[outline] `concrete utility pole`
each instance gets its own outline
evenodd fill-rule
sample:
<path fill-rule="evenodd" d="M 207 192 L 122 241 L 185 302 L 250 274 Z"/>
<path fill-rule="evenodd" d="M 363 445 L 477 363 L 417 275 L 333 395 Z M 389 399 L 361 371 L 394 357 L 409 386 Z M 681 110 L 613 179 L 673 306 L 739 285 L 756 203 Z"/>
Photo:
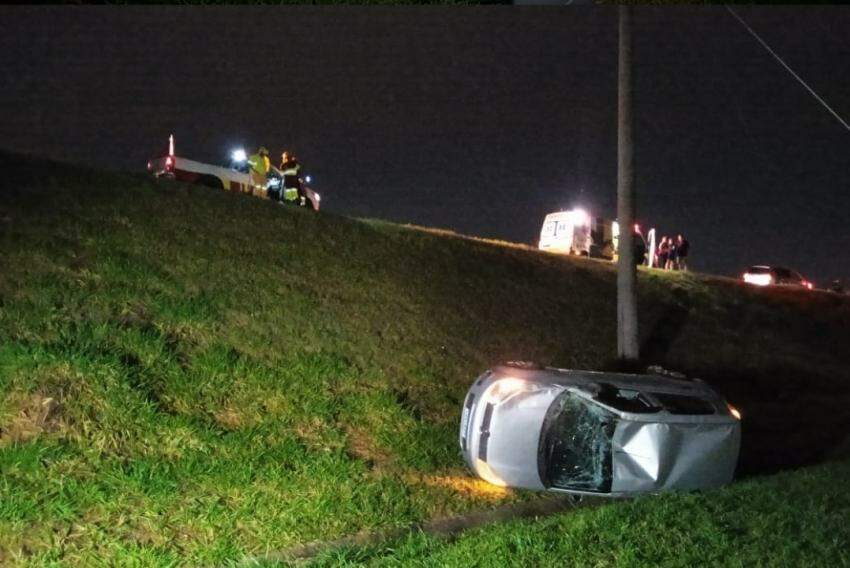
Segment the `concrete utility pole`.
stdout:
<path fill-rule="evenodd" d="M 619 77 L 618 116 L 618 215 L 619 233 L 617 287 L 617 312 L 618 356 L 622 361 L 635 362 L 639 359 L 636 282 L 636 268 L 634 260 L 634 216 L 635 218 L 632 119 L 632 51 L 631 22 L 632 8 L 622 4 L 619 8 Z"/>

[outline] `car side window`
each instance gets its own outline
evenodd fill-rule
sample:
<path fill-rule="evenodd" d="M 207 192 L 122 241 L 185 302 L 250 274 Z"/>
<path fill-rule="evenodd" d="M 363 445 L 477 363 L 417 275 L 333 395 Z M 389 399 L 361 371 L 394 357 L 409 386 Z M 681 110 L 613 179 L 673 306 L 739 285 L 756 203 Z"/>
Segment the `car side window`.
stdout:
<path fill-rule="evenodd" d="M 691 396 L 677 394 L 661 393 L 651 393 L 651 395 L 661 403 L 666 411 L 671 414 L 680 415 L 706 415 L 715 414 L 715 409 L 714 404 L 707 400 Z"/>
<path fill-rule="evenodd" d="M 616 417 L 605 409 L 569 391 L 565 391 L 554 400 L 547 412 L 542 429 L 538 455 L 538 471 L 545 486 L 569 490 L 600 492 L 609 492 L 612 481 L 612 455 L 611 442 L 616 424 Z"/>
<path fill-rule="evenodd" d="M 653 405 L 643 394 L 636 390 L 626 389 L 621 389 L 607 383 L 604 383 L 600 385 L 599 393 L 593 398 L 603 404 L 619 411 L 633 413 L 656 413 L 662 410 L 658 407 Z"/>

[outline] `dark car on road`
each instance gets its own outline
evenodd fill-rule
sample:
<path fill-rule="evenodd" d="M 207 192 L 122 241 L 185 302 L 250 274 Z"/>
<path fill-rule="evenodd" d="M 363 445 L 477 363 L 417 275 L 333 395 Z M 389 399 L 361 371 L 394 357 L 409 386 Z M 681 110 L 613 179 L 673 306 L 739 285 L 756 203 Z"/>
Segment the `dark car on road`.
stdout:
<path fill-rule="evenodd" d="M 761 286 L 781 286 L 796 287 L 811 290 L 814 288 L 814 284 L 805 278 L 798 272 L 788 268 L 782 267 L 772 267 L 762 265 L 750 266 L 743 275 L 743 280 L 749 284 Z"/>

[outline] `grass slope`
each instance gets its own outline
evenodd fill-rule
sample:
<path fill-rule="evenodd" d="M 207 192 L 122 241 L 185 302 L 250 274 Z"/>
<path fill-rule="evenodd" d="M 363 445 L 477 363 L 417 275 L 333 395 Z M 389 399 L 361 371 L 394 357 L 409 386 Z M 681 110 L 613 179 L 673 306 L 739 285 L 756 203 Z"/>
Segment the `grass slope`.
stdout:
<path fill-rule="evenodd" d="M 528 498 L 528 494 L 499 490 L 468 477 L 459 458 L 455 436 L 460 402 L 472 378 L 495 361 L 518 358 L 577 368 L 603 368 L 614 351 L 615 279 L 612 265 L 559 257 L 523 248 L 377 222 L 288 209 L 250 197 L 0 154 L 0 168 L 7 173 L 0 191 L 0 563 L 102 563 L 211 564 L 376 527 L 387 527 Z M 743 474 L 760 473 L 823 460 L 850 425 L 844 407 L 850 398 L 850 351 L 846 337 L 850 305 L 835 296 L 745 289 L 733 281 L 643 272 L 639 278 L 642 340 L 647 360 L 704 376 L 745 411 Z"/>
<path fill-rule="evenodd" d="M 471 531 L 452 541 L 418 533 L 396 542 L 326 552 L 308 563 L 312 566 L 412 566 L 423 567 L 466 566 L 470 567 L 527 566 L 545 567 L 586 566 L 847 566 L 850 531 L 845 520 L 850 516 L 850 495 L 838 480 L 850 477 L 850 462 L 844 461 L 765 478 L 751 479 L 720 490 L 701 493 L 668 494 L 557 515 L 539 520 L 515 521 Z"/>

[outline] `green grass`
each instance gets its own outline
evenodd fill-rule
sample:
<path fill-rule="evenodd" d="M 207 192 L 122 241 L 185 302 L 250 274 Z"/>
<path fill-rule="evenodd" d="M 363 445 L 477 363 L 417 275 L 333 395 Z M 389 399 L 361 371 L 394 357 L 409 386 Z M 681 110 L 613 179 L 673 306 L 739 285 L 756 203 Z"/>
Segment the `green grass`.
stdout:
<path fill-rule="evenodd" d="M 843 485 L 834 481 L 850 477 L 850 462 L 845 461 L 765 478 L 753 479 L 723 489 L 702 493 L 669 494 L 556 515 L 539 520 L 514 521 L 469 531 L 452 541 L 419 532 L 399 540 L 372 546 L 351 547 L 323 552 L 309 562 L 309 566 L 407 566 L 430 567 L 455 566 L 493 567 L 506 565 L 552 567 L 577 566 L 847 566 L 850 531 L 845 522 L 850 515 L 850 496 Z"/>
<path fill-rule="evenodd" d="M 217 564 L 302 543 L 472 511 L 534 497 L 528 493 L 496 490 L 467 476 L 457 449 L 456 431 L 460 402 L 473 377 L 500 359 L 531 359 L 564 367 L 604 368 L 615 351 L 615 284 L 613 267 L 607 263 L 559 257 L 524 248 L 391 224 L 283 208 L 255 198 L 2 154 L 0 166 L 6 174 L 0 193 L 0 564 Z M 742 474 L 761 473 L 820 461 L 835 451 L 836 432 L 846 432 L 850 421 L 844 409 L 850 397 L 850 355 L 846 339 L 850 304 L 832 295 L 752 290 L 728 280 L 641 272 L 641 334 L 647 361 L 698 374 L 721 389 L 745 413 Z"/>

